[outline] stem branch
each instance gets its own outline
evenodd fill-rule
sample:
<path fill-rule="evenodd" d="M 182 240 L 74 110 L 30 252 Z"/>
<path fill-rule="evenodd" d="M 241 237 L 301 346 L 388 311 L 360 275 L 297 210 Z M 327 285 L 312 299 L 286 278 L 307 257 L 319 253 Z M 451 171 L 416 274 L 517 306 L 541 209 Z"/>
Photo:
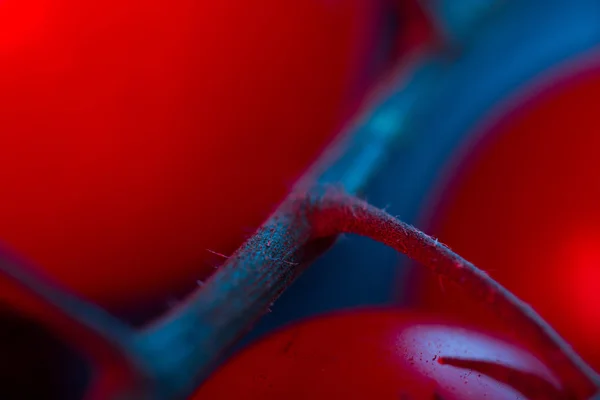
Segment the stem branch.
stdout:
<path fill-rule="evenodd" d="M 333 238 L 342 233 L 358 234 L 382 242 L 426 266 L 436 273 L 456 282 L 478 301 L 486 303 L 508 323 L 518 327 L 522 334 L 533 343 L 541 344 L 545 350 L 543 357 L 557 372 L 569 390 L 580 398 L 587 398 L 600 388 L 600 378 L 534 310 L 482 271 L 431 237 L 364 201 L 333 188 L 319 187 L 307 193 L 291 195 L 253 237 L 246 242 L 219 270 L 208 282 L 181 307 L 153 325 L 146 333 L 148 338 L 161 338 L 156 347 L 175 356 L 178 376 L 185 370 L 188 388 L 195 387 L 211 370 L 215 361 L 245 333 L 318 252 L 307 252 L 311 243 L 317 243 L 324 238 Z"/>

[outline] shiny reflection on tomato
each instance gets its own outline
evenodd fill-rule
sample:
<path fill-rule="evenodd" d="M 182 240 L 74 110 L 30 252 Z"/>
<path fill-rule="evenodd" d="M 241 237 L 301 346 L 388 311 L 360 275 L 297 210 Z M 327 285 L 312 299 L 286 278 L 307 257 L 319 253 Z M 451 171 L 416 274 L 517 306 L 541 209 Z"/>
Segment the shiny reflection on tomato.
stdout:
<path fill-rule="evenodd" d="M 334 313 L 300 321 L 266 336 L 229 360 L 211 376 L 192 399 L 282 399 L 298 400 L 309 399 L 394 399 L 433 400 L 437 399 L 476 400 L 484 399 L 499 400 L 518 398 L 557 398 L 560 383 L 549 369 L 514 338 L 501 338 L 490 332 L 473 330 L 459 324 L 420 313 L 389 309 L 364 309 Z M 465 361 L 469 366 L 458 367 L 439 360 L 455 358 Z"/>

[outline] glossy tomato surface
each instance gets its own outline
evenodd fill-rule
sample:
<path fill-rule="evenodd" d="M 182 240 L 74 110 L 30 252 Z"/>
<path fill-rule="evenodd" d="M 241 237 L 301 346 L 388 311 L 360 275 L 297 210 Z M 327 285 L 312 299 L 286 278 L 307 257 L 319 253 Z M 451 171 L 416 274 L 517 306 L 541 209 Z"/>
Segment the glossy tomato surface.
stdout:
<path fill-rule="evenodd" d="M 312 0 L 297 2 L 270 0 L 260 2 L 196 0 L 151 1 L 5 0 L 0 1 L 0 201 L 0 239 L 5 246 L 41 267 L 60 282 L 105 305 L 165 295 L 168 289 L 206 276 L 220 260 L 206 250 L 230 254 L 261 223 L 333 135 L 370 56 L 377 2 L 354 0 L 339 2 Z M 0 284 L 4 296 L 10 295 Z"/>
<path fill-rule="evenodd" d="M 600 167 L 598 153 L 600 146 L 598 107 L 600 100 L 600 71 L 597 60 L 587 68 L 548 78 L 538 92 L 486 131 L 487 139 L 472 152 L 457 176 L 450 184 L 430 231 L 444 243 L 491 274 L 497 280 L 530 304 L 571 343 L 578 352 L 598 370 L 600 366 L 600 217 Z M 415 301 L 424 308 L 453 313 L 467 320 L 490 326 L 498 322 L 489 318 L 489 313 L 473 305 L 459 289 L 445 284 L 445 292 L 434 277 L 416 271 L 423 284 L 414 284 Z"/>
<path fill-rule="evenodd" d="M 495 377 L 505 381 L 510 374 L 516 383 L 523 373 L 529 373 L 529 382 L 538 379 L 543 383 L 532 392 L 535 399 L 544 390 L 555 390 L 559 385 L 550 371 L 535 357 L 520 346 L 483 333 L 472 331 L 454 324 L 446 324 L 433 318 L 403 311 L 382 309 L 340 312 L 307 320 L 294 324 L 265 337 L 231 359 L 212 375 L 196 394 L 194 399 L 331 399 L 335 398 L 354 399 L 503 399 L 525 398 L 518 391 L 480 371 L 441 364 L 439 359 L 454 357 L 508 367 Z"/>

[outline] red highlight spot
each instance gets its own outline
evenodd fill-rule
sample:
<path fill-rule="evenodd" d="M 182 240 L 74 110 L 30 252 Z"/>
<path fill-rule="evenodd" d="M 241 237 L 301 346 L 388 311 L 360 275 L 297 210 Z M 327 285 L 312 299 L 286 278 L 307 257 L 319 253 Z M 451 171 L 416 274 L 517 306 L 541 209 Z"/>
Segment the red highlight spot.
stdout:
<path fill-rule="evenodd" d="M 565 256 L 567 256 L 565 267 L 566 272 L 565 276 L 569 283 L 566 287 L 564 293 L 566 299 L 573 299 L 567 302 L 571 304 L 572 312 L 585 324 L 586 332 L 581 334 L 581 339 L 589 341 L 590 346 L 594 345 L 596 341 L 591 337 L 600 338 L 600 233 L 574 236 L 571 243 L 567 242 L 565 248 Z"/>

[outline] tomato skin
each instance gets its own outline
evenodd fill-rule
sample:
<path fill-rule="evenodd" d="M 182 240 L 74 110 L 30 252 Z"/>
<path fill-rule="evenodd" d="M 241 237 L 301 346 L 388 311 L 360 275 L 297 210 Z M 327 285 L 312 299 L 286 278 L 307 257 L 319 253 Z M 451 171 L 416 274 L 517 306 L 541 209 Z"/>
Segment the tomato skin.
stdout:
<path fill-rule="evenodd" d="M 494 278 L 532 306 L 557 330 L 592 367 L 600 370 L 600 347 L 597 339 L 600 335 L 600 213 L 600 188 L 598 177 L 598 149 L 600 145 L 596 103 L 600 95 L 600 71 L 597 55 L 592 62 L 574 71 L 569 70 L 544 85 L 542 90 L 505 115 L 485 132 L 489 139 L 482 143 L 468 160 L 464 161 L 460 171 L 450 185 L 429 231 L 453 249 L 485 270 Z M 417 267 L 412 276 L 414 292 L 413 304 L 421 309 L 452 314 L 465 321 L 492 329 L 501 328 L 501 321 L 482 308 L 475 306 L 459 287 L 445 283 L 443 291 L 437 279 Z"/>
<path fill-rule="evenodd" d="M 235 356 L 214 373 L 192 398 L 226 399 L 235 397 L 247 399 L 328 399 L 332 398 L 423 399 L 501 399 L 518 398 L 519 394 L 511 388 L 479 373 L 438 363 L 438 357 L 459 357 L 500 362 L 521 371 L 531 372 L 558 386 L 557 381 L 541 362 L 519 345 L 514 345 L 490 335 L 473 331 L 429 317 L 398 310 L 383 309 L 343 312 L 306 320 L 288 327 L 264 338 Z"/>
<path fill-rule="evenodd" d="M 170 294 L 168 290 L 207 276 L 219 260 L 205 249 L 230 254 L 269 214 L 338 127 L 345 94 L 362 70 L 357 60 L 365 58 L 374 19 L 369 0 L 356 0 L 333 3 L 317 0 L 299 2 L 263 1 L 259 7 L 248 1 L 153 1 L 4 0 L 0 2 L 0 184 L 0 241 L 40 266 L 61 283 L 103 305 L 127 303 Z M 0 281 L 0 292 L 10 297 Z"/>

